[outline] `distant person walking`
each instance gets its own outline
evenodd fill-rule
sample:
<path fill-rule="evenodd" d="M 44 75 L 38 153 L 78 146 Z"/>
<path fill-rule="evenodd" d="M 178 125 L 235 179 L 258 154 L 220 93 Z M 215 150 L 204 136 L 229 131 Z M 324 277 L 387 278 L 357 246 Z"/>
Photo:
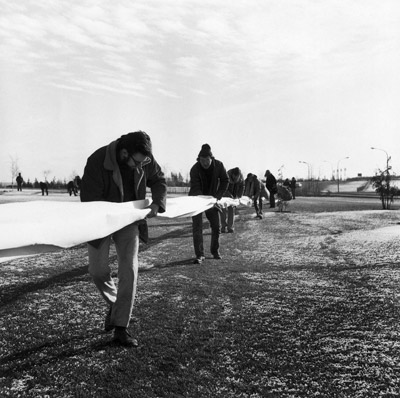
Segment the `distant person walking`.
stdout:
<path fill-rule="evenodd" d="M 23 177 L 22 178 L 21 174 L 20 172 L 16 178 L 17 186 L 17 191 L 22 191 Z"/>
<path fill-rule="evenodd" d="M 227 172 L 229 181 L 228 188 L 223 197 L 228 197 L 233 199 L 237 199 L 242 197 L 244 189 L 244 181 L 243 176 L 240 169 L 238 167 L 231 169 Z M 230 206 L 222 209 L 221 218 L 222 233 L 228 232 L 229 233 L 234 233 L 234 226 L 235 206 Z"/>
<path fill-rule="evenodd" d="M 296 185 L 297 181 L 296 181 L 295 177 L 292 177 L 291 181 L 290 182 L 290 186 L 292 193 L 293 200 L 294 199 L 296 199 L 295 193 L 296 189 Z"/>
<path fill-rule="evenodd" d="M 197 161 L 192 167 L 190 171 L 190 187 L 189 196 L 206 195 L 212 196 L 220 200 L 223 196 L 228 186 L 229 181 L 226 170 L 222 162 L 214 158 L 211 148 L 208 144 L 203 144 L 198 156 Z M 219 211 L 217 207 L 213 207 L 205 211 L 205 214 L 210 223 L 211 229 L 211 245 L 210 249 L 211 253 L 215 259 L 221 259 L 219 248 L 220 222 Z M 193 241 L 196 258 L 194 261 L 195 264 L 201 264 L 205 259 L 203 240 L 203 218 L 202 213 L 192 217 Z"/>
<path fill-rule="evenodd" d="M 76 195 L 77 197 L 77 190 L 75 186 L 74 181 L 69 181 L 67 185 L 67 189 L 70 197 L 71 196 L 72 196 L 73 193 L 75 197 Z"/>
<path fill-rule="evenodd" d="M 45 192 L 48 197 L 48 186 L 46 182 L 42 182 L 42 180 L 39 184 L 40 188 L 42 192 L 42 195 L 43 197 Z"/>
<path fill-rule="evenodd" d="M 270 170 L 266 170 L 264 177 L 265 176 L 266 177 L 266 181 L 265 185 L 269 192 L 270 209 L 271 208 L 275 208 L 275 196 L 274 196 L 277 192 L 277 183 L 276 179 L 272 173 L 271 174 Z"/>
<path fill-rule="evenodd" d="M 152 200 L 147 218 L 156 217 L 158 212 L 164 212 L 166 204 L 166 182 L 160 167 L 153 156 L 150 137 L 144 132 L 139 131 L 127 134 L 94 152 L 87 161 L 81 183 L 81 193 L 80 198 L 82 202 L 98 201 L 123 202 L 145 199 L 147 186 L 151 188 Z M 118 343 L 125 346 L 138 346 L 137 340 L 131 337 L 127 329 L 135 300 L 138 271 L 139 228 L 137 223 L 133 223 L 115 232 L 111 235 L 88 243 L 89 267 L 89 272 L 101 294 L 109 306 L 104 325 L 106 332 L 114 329 L 114 340 Z M 109 252 L 112 237 L 118 257 L 118 290 L 111 276 L 111 269 L 109 263 Z"/>

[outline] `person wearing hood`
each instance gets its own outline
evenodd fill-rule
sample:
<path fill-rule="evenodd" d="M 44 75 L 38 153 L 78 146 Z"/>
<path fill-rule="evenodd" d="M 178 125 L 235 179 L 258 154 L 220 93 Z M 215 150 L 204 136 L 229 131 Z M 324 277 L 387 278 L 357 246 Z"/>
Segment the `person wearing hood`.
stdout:
<path fill-rule="evenodd" d="M 205 195 L 215 197 L 218 201 L 223 197 L 228 186 L 229 181 L 226 170 L 222 162 L 214 158 L 211 148 L 208 144 L 203 144 L 198 156 L 197 161 L 192 167 L 190 171 L 190 185 L 189 196 Z M 211 245 L 210 250 L 214 259 L 221 259 L 219 248 L 219 237 L 221 230 L 219 212 L 218 207 L 214 207 L 205 211 L 205 214 L 210 223 L 211 229 Z M 192 217 L 193 238 L 194 248 L 196 258 L 194 261 L 195 264 L 201 264 L 205 259 L 203 240 L 203 218 L 202 213 Z"/>
<path fill-rule="evenodd" d="M 153 157 L 151 139 L 144 131 L 138 131 L 124 135 L 96 151 L 88 158 L 81 181 L 81 191 L 80 198 L 82 202 L 98 201 L 123 202 L 146 199 L 146 187 L 150 187 L 152 195 L 152 202 L 149 207 L 150 211 L 146 218 L 154 217 L 165 211 L 166 203 L 166 181 L 159 165 Z M 114 341 L 125 346 L 138 346 L 137 340 L 131 337 L 127 329 L 130 319 L 135 299 L 138 273 L 138 260 L 139 238 L 145 239 L 147 235 L 147 224 L 143 220 L 141 224 L 133 223 L 115 232 L 111 235 L 88 243 L 89 272 L 101 295 L 109 306 L 105 319 L 104 327 L 106 331 L 114 330 Z M 111 269 L 109 263 L 109 251 L 112 237 L 115 246 L 118 259 L 118 290 L 111 276 Z"/>
<path fill-rule="evenodd" d="M 227 171 L 227 173 L 229 180 L 228 188 L 224 196 L 234 199 L 238 199 L 242 197 L 244 189 L 244 181 L 243 176 L 239 167 L 236 167 Z M 222 227 L 221 232 L 223 233 L 227 232 L 230 233 L 234 233 L 234 224 L 235 206 L 228 206 L 227 208 L 223 207 L 221 215 L 221 225 Z"/>

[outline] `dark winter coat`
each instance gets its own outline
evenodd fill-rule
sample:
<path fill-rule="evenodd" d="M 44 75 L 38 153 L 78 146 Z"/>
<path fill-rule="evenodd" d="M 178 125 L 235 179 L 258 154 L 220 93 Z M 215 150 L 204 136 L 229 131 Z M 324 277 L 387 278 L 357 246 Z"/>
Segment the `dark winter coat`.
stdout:
<path fill-rule="evenodd" d="M 80 198 L 82 202 L 97 201 L 120 202 L 124 201 L 123 183 L 116 157 L 117 140 L 97 150 L 88 158 L 81 181 L 81 189 Z M 135 200 L 141 200 L 146 198 L 146 186 L 151 189 L 153 202 L 159 206 L 159 213 L 165 212 L 166 204 L 166 182 L 160 167 L 151 154 L 142 164 L 142 167 L 136 167 L 134 174 L 134 182 Z M 143 241 L 147 242 L 147 225 L 144 220 L 139 226 L 140 237 Z M 100 243 L 101 239 L 89 243 L 97 247 Z"/>
<path fill-rule="evenodd" d="M 190 187 L 189 196 L 206 195 L 210 195 L 218 199 L 218 200 L 222 198 L 226 190 L 227 190 L 229 181 L 226 170 L 222 162 L 213 158 L 211 167 L 213 168 L 212 177 L 209 183 L 209 192 L 205 192 L 205 187 L 206 175 L 204 169 L 198 161 L 193 166 L 190 171 Z"/>
<path fill-rule="evenodd" d="M 229 197 L 235 199 L 240 198 L 243 196 L 244 188 L 244 183 L 243 176 L 240 174 L 239 178 L 237 182 L 235 182 L 233 176 L 234 174 L 233 169 L 229 169 L 227 173 L 229 181 L 229 182 L 227 190 L 224 195 L 225 197 Z"/>
<path fill-rule="evenodd" d="M 92 154 L 88 159 L 81 182 L 81 195 L 80 197 L 82 202 L 95 201 L 124 202 L 124 197 L 122 180 L 118 164 L 116 158 L 116 150 L 117 140 L 110 144 L 99 149 Z M 159 213 L 165 212 L 166 202 L 166 184 L 164 176 L 159 166 L 153 156 L 149 156 L 148 161 L 143 162 L 142 169 L 138 168 L 135 172 L 135 196 L 136 200 L 146 199 L 146 186 L 151 188 L 153 202 L 159 206 Z"/>
<path fill-rule="evenodd" d="M 270 173 L 267 177 L 266 175 L 266 181 L 265 185 L 268 190 L 271 194 L 273 194 L 277 193 L 277 182 L 274 176 Z"/>
<path fill-rule="evenodd" d="M 260 196 L 261 190 L 261 183 L 257 176 L 252 175 L 254 176 L 248 177 L 246 178 L 245 182 L 245 186 L 244 195 L 249 197 L 252 198 L 257 198 Z"/>

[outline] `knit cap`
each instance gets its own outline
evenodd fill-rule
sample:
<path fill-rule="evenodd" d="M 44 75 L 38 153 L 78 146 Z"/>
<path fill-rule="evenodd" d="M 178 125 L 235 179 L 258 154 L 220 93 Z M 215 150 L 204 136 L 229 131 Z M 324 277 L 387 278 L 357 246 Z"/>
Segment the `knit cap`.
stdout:
<path fill-rule="evenodd" d="M 201 149 L 198 155 L 200 157 L 213 157 L 213 155 L 211 151 L 211 148 L 209 144 L 203 144 Z"/>

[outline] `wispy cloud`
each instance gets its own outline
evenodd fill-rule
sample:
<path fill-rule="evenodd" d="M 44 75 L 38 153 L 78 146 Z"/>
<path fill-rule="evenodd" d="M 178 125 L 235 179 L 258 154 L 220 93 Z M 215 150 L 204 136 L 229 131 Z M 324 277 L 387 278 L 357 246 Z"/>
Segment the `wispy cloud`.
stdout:
<path fill-rule="evenodd" d="M 0 21 L 0 52 L 3 56 L 0 67 L 17 63 L 22 70 L 54 75 L 54 81 L 60 76 L 58 87 L 76 85 L 82 76 L 90 82 L 94 71 L 100 69 L 115 75 L 114 81 L 103 85 L 94 79 L 91 89 L 112 91 L 111 83 L 119 91 L 126 73 L 133 73 L 136 84 L 153 80 L 148 92 L 158 93 L 155 81 L 174 84 L 173 87 L 157 87 L 170 93 L 176 93 L 189 83 L 200 87 L 206 78 L 208 84 L 213 81 L 215 88 L 228 85 L 235 87 L 249 83 L 249 75 L 255 79 L 269 81 L 278 73 L 297 71 L 297 74 L 338 62 L 359 52 L 367 56 L 374 51 L 393 51 L 400 34 L 398 20 L 400 8 L 395 1 L 389 0 L 378 6 L 378 0 L 345 2 L 338 0 L 319 2 L 305 0 L 301 2 L 289 0 L 259 2 L 254 0 L 229 2 L 222 1 L 172 0 L 129 1 L 113 2 L 109 0 L 92 1 L 84 0 L 78 4 L 63 0 L 56 1 L 41 0 L 23 5 L 3 0 Z M 61 82 L 61 73 L 67 70 L 77 78 L 68 82 Z"/>
<path fill-rule="evenodd" d="M 164 88 L 157 88 L 157 92 L 163 95 L 163 96 L 176 99 L 180 97 L 175 93 L 171 91 L 163 89 Z"/>

